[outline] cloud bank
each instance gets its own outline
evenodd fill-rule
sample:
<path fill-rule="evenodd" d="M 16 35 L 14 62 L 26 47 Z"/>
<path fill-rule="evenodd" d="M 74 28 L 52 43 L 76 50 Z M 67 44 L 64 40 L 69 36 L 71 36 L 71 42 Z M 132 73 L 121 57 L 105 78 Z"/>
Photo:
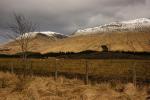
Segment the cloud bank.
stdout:
<path fill-rule="evenodd" d="M 40 26 L 38 30 L 43 31 L 54 31 L 66 34 L 70 34 L 78 29 L 80 29 L 88 27 L 92 27 L 107 23 L 114 21 L 118 21 L 132 19 L 144 17 L 149 18 L 150 16 L 149 10 L 150 8 L 150 0 L 0 0 L 0 29 L 3 30 L 7 30 L 5 28 L 7 24 L 13 22 L 12 15 L 10 15 L 14 12 L 24 14 Z"/>

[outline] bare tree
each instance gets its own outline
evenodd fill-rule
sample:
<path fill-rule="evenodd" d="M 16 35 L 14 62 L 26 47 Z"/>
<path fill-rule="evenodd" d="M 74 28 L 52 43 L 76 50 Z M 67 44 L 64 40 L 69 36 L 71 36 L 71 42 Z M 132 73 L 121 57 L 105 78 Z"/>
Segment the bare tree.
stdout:
<path fill-rule="evenodd" d="M 13 24 L 9 24 L 8 27 L 10 30 L 14 32 L 14 34 L 8 35 L 7 36 L 12 39 L 16 41 L 20 48 L 22 53 L 23 53 L 23 58 L 26 58 L 27 57 L 26 52 L 27 52 L 29 48 L 29 44 L 31 39 L 31 34 L 32 36 L 31 32 L 34 32 L 36 28 L 36 25 L 28 19 L 23 15 L 21 15 L 15 13 L 13 14 L 14 18 L 14 22 L 15 21 Z"/>
<path fill-rule="evenodd" d="M 7 34 L 7 37 L 11 39 L 16 42 L 21 50 L 22 58 L 25 65 L 24 67 L 26 68 L 27 66 L 26 67 L 27 61 L 27 53 L 29 50 L 29 44 L 31 41 L 31 37 L 32 33 L 30 32 L 34 32 L 37 26 L 35 23 L 34 25 L 32 21 L 31 21 L 23 15 L 14 13 L 13 15 L 14 19 L 14 23 L 8 25 L 8 28 L 15 33 L 11 34 Z"/>

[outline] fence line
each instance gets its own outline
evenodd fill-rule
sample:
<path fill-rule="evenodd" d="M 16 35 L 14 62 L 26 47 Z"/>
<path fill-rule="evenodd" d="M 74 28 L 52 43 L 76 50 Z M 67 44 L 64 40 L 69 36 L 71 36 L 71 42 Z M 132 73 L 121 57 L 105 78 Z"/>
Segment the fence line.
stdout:
<path fill-rule="evenodd" d="M 150 61 L 133 60 L 84 60 L 86 59 L 80 60 L 74 60 L 58 59 L 60 60 L 52 59 L 53 60 L 45 59 L 33 59 L 35 60 L 30 60 L 28 65 L 29 65 L 27 69 L 27 74 L 36 75 L 50 76 L 50 75 L 54 76 L 54 79 L 57 80 L 57 77 L 62 75 L 69 78 L 77 78 L 81 79 L 85 81 L 85 85 L 89 83 L 89 81 L 98 83 L 102 81 L 114 81 L 112 80 L 127 82 L 133 82 L 135 85 L 140 82 L 150 83 Z M 11 71 L 9 72 L 14 73 L 21 74 L 24 70 L 25 72 L 24 68 L 21 67 L 24 65 L 17 60 L 11 59 L 7 60 L 0 60 L 0 70 L 3 71 Z"/>

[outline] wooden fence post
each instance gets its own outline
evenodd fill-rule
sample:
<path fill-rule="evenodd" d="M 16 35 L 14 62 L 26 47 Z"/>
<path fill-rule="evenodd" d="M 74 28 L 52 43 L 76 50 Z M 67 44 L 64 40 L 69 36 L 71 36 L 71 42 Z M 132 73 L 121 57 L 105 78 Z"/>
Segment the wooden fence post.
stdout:
<path fill-rule="evenodd" d="M 136 70 L 136 62 L 134 62 L 133 67 L 133 83 L 136 88 L 137 83 L 137 79 Z"/>
<path fill-rule="evenodd" d="M 87 60 L 85 60 L 85 85 L 88 85 L 89 79 L 88 71 L 89 69 Z"/>
<path fill-rule="evenodd" d="M 31 59 L 30 64 L 30 76 L 33 77 L 33 64 Z"/>
<path fill-rule="evenodd" d="M 14 66 L 12 61 L 11 66 L 11 72 L 13 75 L 14 71 L 14 67 L 13 69 Z"/>
<path fill-rule="evenodd" d="M 56 81 L 58 77 L 58 72 L 57 65 L 57 61 L 60 59 L 55 59 L 55 77 L 54 75 L 55 79 L 54 77 L 55 81 Z"/>

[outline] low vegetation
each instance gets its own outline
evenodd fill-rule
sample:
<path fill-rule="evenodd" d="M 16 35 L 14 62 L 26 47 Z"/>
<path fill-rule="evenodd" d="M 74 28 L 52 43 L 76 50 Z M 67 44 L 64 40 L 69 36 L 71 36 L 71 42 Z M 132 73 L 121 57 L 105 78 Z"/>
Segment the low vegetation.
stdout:
<path fill-rule="evenodd" d="M 104 46 L 106 45 L 102 45 L 104 50 L 103 51 L 99 51 L 87 50 L 80 52 L 51 52 L 43 54 L 38 52 L 30 52 L 32 51 L 25 52 L 26 56 L 29 58 L 45 58 L 52 57 L 74 59 L 150 59 L 150 52 L 141 52 L 125 51 L 127 52 L 121 51 L 109 51 L 106 49 L 108 48 Z M 23 57 L 21 56 L 25 53 L 21 52 L 18 52 L 20 53 L 12 54 L 0 54 L 0 58 L 18 58 Z"/>
<path fill-rule="evenodd" d="M 75 79 L 67 79 L 63 77 L 59 77 L 57 81 L 54 80 L 53 77 L 26 77 L 23 82 L 22 79 L 20 79 L 18 75 L 13 74 L 9 73 L 0 72 L 0 100 L 145 100 L 149 98 L 149 86 L 141 86 L 135 87 L 133 84 L 129 83 L 125 84 L 119 83 L 112 83 L 114 84 L 104 82 L 100 84 L 90 85 L 84 85 L 83 81 Z"/>

